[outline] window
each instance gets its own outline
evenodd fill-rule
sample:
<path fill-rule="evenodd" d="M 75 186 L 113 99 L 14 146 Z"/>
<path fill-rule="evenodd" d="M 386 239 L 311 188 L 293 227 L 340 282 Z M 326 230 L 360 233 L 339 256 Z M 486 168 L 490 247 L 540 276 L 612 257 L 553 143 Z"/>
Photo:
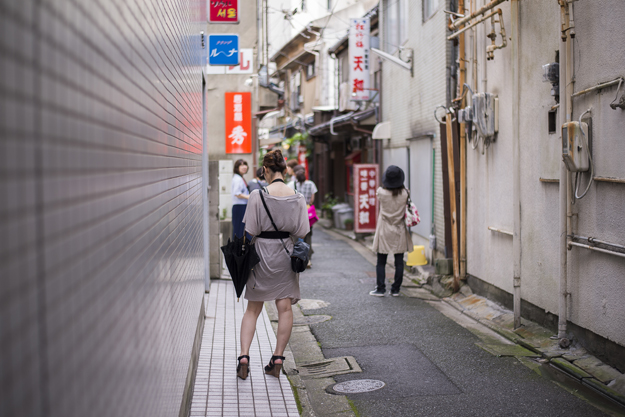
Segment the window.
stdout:
<path fill-rule="evenodd" d="M 315 61 L 312 61 L 314 62 L 308 64 L 306 68 L 306 74 L 307 80 L 312 78 L 316 75 L 315 70 Z"/>
<path fill-rule="evenodd" d="M 408 38 L 409 18 L 409 10 L 408 8 L 409 0 L 387 0 L 385 6 L 385 36 L 383 49 L 391 53 L 395 52 Z"/>
<path fill-rule="evenodd" d="M 426 21 L 437 11 L 438 7 L 438 0 L 423 0 L 423 19 L 424 23 Z"/>

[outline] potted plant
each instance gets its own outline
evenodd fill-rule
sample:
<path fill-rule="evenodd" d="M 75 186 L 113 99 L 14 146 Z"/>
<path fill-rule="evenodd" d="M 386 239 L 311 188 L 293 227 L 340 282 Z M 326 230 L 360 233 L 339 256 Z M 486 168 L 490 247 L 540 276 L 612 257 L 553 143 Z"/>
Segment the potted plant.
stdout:
<path fill-rule="evenodd" d="M 333 197 L 330 193 L 329 193 L 324 196 L 324 200 L 321 206 L 321 212 L 324 218 L 328 219 L 332 219 L 333 214 L 332 207 L 336 205 L 338 203 L 338 199 Z"/>
<path fill-rule="evenodd" d="M 345 229 L 348 230 L 353 230 L 354 219 L 348 218 L 344 220 Z"/>

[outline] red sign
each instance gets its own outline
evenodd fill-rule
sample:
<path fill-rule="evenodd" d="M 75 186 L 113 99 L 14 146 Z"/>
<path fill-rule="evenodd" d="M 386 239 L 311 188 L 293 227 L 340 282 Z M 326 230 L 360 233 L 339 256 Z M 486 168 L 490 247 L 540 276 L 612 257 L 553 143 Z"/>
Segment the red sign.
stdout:
<path fill-rule="evenodd" d="M 307 150 L 305 146 L 300 145 L 298 151 L 298 156 L 297 161 L 298 159 L 298 164 L 304 166 L 306 174 L 306 178 L 310 179 L 309 174 L 309 170 L 308 161 L 306 158 L 306 152 Z"/>
<path fill-rule="evenodd" d="M 355 232 L 360 233 L 375 232 L 377 220 L 378 210 L 377 197 L 376 192 L 378 187 L 379 171 L 378 165 L 374 164 L 353 164 L 354 186 L 354 228 Z"/>
<path fill-rule="evenodd" d="M 238 0 L 208 0 L 208 7 L 209 23 L 239 23 L 238 6 Z"/>
<path fill-rule="evenodd" d="M 225 92 L 225 126 L 226 154 L 246 154 L 252 152 L 252 135 L 251 112 L 251 92 Z"/>

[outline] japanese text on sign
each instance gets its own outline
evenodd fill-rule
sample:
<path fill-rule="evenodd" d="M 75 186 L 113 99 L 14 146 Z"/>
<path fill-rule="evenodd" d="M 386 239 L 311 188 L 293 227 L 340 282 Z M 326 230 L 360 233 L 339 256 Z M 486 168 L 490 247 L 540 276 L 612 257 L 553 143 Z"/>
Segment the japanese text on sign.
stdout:
<path fill-rule="evenodd" d="M 378 186 L 378 166 L 375 164 L 354 164 L 354 189 L 355 195 L 354 202 L 355 224 L 355 231 L 360 233 L 367 232 L 374 232 L 376 227 L 377 217 L 377 197 L 376 193 Z"/>
<path fill-rule="evenodd" d="M 208 12 L 209 22 L 214 23 L 238 23 L 239 19 L 238 10 L 238 0 L 208 0 Z"/>
<path fill-rule="evenodd" d="M 225 111 L 226 119 L 225 123 L 226 131 L 226 154 L 251 153 L 251 142 L 252 138 L 251 119 L 251 93 L 247 92 L 236 93 L 228 92 L 225 95 Z"/>
<path fill-rule="evenodd" d="M 358 19 L 351 19 L 350 23 L 349 40 L 349 65 L 351 100 L 369 100 L 371 96 L 370 91 L 369 53 L 370 53 L 369 47 L 370 23 L 369 18 L 362 18 Z"/>

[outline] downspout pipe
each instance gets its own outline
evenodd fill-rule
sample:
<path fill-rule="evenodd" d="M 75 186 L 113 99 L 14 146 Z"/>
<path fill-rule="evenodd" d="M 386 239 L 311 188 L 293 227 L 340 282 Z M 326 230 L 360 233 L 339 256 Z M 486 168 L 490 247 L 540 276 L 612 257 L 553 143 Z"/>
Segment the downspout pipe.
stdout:
<path fill-rule="evenodd" d="M 560 257 L 559 288 L 558 335 L 561 347 L 567 346 L 571 342 L 566 338 L 567 326 L 567 257 L 568 253 L 567 222 L 567 217 L 570 201 L 568 197 L 569 181 L 569 174 L 564 163 L 561 162 L 559 189 L 559 240 Z M 570 71 L 568 51 L 568 37 L 566 33 L 568 26 L 568 8 L 565 0 L 558 0 L 561 8 L 561 24 L 562 40 L 560 44 L 559 57 L 565 65 L 560 65 L 560 73 L 559 77 L 560 87 L 560 91 L 564 93 L 564 98 L 560 103 L 560 126 L 569 120 L 570 95 L 569 97 L 567 85 L 571 75 Z"/>
<path fill-rule="evenodd" d="M 521 252 L 522 248 L 521 243 L 521 203 L 520 199 L 521 179 L 520 147 L 519 115 L 519 111 L 513 111 L 512 132 L 513 130 L 513 182 L 513 299 L 514 329 L 520 328 L 521 324 Z M 519 0 L 511 0 L 512 41 L 513 81 L 513 107 L 519 108 L 519 74 L 520 70 L 519 53 L 520 38 L 519 33 Z"/>

